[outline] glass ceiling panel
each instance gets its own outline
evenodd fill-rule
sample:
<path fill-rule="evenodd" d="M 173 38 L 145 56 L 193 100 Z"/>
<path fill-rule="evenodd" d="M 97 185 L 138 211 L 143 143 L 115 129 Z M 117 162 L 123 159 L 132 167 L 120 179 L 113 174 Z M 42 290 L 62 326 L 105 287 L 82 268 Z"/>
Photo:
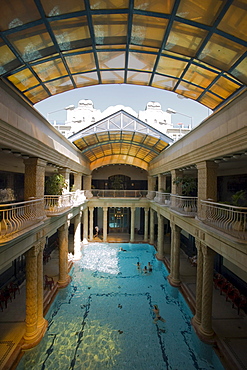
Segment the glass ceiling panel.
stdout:
<path fill-rule="evenodd" d="M 247 57 L 245 58 L 244 58 L 242 62 L 241 62 L 235 67 L 231 73 L 232 73 L 232 75 L 244 82 L 246 85 L 247 83 Z"/>
<path fill-rule="evenodd" d="M 84 46 L 88 46 L 92 45 L 92 39 L 91 41 L 88 25 L 86 16 L 82 16 L 84 17 L 79 17 L 68 19 L 59 20 L 50 22 L 53 31 L 59 46 L 62 51 L 79 48 Z"/>
<path fill-rule="evenodd" d="M 93 53 L 84 53 L 86 54 L 81 54 L 66 56 L 65 59 L 71 71 L 71 73 L 76 73 L 88 71 L 95 69 L 96 69 L 95 61 Z"/>
<path fill-rule="evenodd" d="M 26 90 L 32 86 L 38 85 L 39 82 L 38 81 L 34 76 L 29 69 L 25 69 L 21 71 L 9 76 L 8 79 L 11 82 L 21 91 L 25 91 Z"/>
<path fill-rule="evenodd" d="M 118 44 L 126 43 L 127 39 L 127 14 L 103 14 L 99 15 L 93 15 L 92 17 L 94 28 L 95 38 L 96 44 L 120 43 Z"/>
<path fill-rule="evenodd" d="M 187 62 L 179 60 L 173 59 L 175 58 L 170 58 L 161 56 L 157 67 L 157 71 L 158 73 L 162 73 L 171 76 L 176 77 L 180 77 L 183 71 L 187 64 Z"/>
<path fill-rule="evenodd" d="M 227 71 L 239 58 L 246 51 L 245 47 L 219 35 L 214 34 L 210 39 L 200 55 L 199 59 L 207 63 L 215 66 L 219 68 Z"/>
<path fill-rule="evenodd" d="M 165 47 L 166 50 L 170 50 L 183 55 L 194 56 L 196 55 L 196 53 L 201 45 L 203 40 L 207 34 L 207 31 L 199 28 L 177 22 L 174 22 Z"/>
<path fill-rule="evenodd" d="M 214 95 L 209 92 L 206 92 L 199 100 L 201 103 L 209 107 L 209 108 L 213 109 L 224 100 Z"/>
<path fill-rule="evenodd" d="M 40 99 L 74 88 L 106 83 L 126 83 L 156 87 L 174 92 L 204 103 L 209 102 L 209 107 L 215 109 L 222 106 L 236 96 L 236 81 L 229 82 L 233 76 L 241 82 L 240 87 L 245 86 L 247 79 L 246 57 L 247 53 L 247 35 L 246 31 L 247 17 L 246 0 L 165 0 L 134 1 L 122 0 L 69 0 L 0 0 L 1 17 L 0 22 L 0 76 L 3 82 L 9 81 L 22 95 L 31 104 Z M 223 100 L 207 94 L 207 90 L 218 76 L 226 72 L 230 75 L 225 87 L 221 85 L 221 78 L 211 90 L 223 95 Z"/>
<path fill-rule="evenodd" d="M 40 14 L 37 8 L 32 0 L 28 0 L 24 1 L 20 0 L 0 0 L 0 15 L 1 13 L 0 22 L 0 30 L 2 31 L 14 28 L 39 19 L 41 18 Z"/>
<path fill-rule="evenodd" d="M 168 24 L 168 20 L 160 18 L 146 16 L 142 15 L 134 14 L 132 23 L 131 43 L 136 44 L 155 47 L 160 47 L 164 36 L 165 30 Z"/>
<path fill-rule="evenodd" d="M 29 90 L 24 93 L 27 98 L 34 104 L 45 99 L 49 97 L 48 93 L 45 90 L 42 86 L 38 86 L 34 88 L 30 90 Z"/>
<path fill-rule="evenodd" d="M 53 95 L 69 90 L 73 88 L 73 85 L 71 79 L 68 77 L 64 77 L 62 78 L 54 81 L 48 82 L 45 85 Z"/>
<path fill-rule="evenodd" d="M 131 52 L 129 53 L 128 68 L 133 69 L 143 70 L 152 72 L 157 56 L 155 55 L 149 54 L 145 54 L 139 53 Z"/>
<path fill-rule="evenodd" d="M 141 10 L 148 11 L 163 13 L 171 13 L 174 3 L 175 0 L 165 0 L 167 1 L 159 0 L 144 1 L 142 0 L 134 0 L 134 8 L 137 9 Z"/>
<path fill-rule="evenodd" d="M 95 85 L 99 83 L 97 72 L 90 72 L 92 73 L 87 73 L 79 75 L 73 75 L 73 78 L 75 82 L 77 87 L 90 86 Z"/>
<path fill-rule="evenodd" d="M 181 0 L 176 15 L 182 18 L 189 19 L 189 20 L 201 23 L 208 25 L 212 25 L 214 22 L 224 2 L 223 0 L 205 0 L 201 1 L 193 0 Z"/>
<path fill-rule="evenodd" d="M 0 74 L 4 74 L 4 73 L 12 70 L 19 66 L 20 66 L 20 62 L 18 61 L 16 57 L 11 51 L 8 46 L 6 46 L 3 42 L 1 38 L 0 39 Z"/>
<path fill-rule="evenodd" d="M 84 1 L 78 0 L 61 1 L 55 0 L 41 0 L 44 9 L 46 14 L 48 17 L 57 16 L 63 14 L 85 10 Z"/>
<path fill-rule="evenodd" d="M 227 98 L 233 93 L 240 87 L 239 84 L 233 82 L 223 76 L 221 76 L 217 81 L 210 89 L 210 91 L 216 94 L 225 99 Z"/>
<path fill-rule="evenodd" d="M 16 32 L 17 33 L 12 33 L 6 36 L 16 49 L 22 57 L 24 61 L 28 62 L 55 53 L 55 48 L 53 44 L 49 34 L 46 30 L 45 25 L 39 25 L 33 27 Z"/>
<path fill-rule="evenodd" d="M 218 28 L 219 29 L 225 32 L 235 36 L 243 40 L 247 41 L 247 34 L 246 30 L 247 26 L 247 5 L 246 0 L 234 0 L 232 4 L 224 16 L 221 22 L 219 23 Z"/>
<path fill-rule="evenodd" d="M 184 76 L 184 80 L 186 80 L 191 83 L 192 83 L 201 87 L 207 88 L 210 84 L 217 76 L 218 74 L 209 70 L 193 64 L 191 64 Z"/>
<path fill-rule="evenodd" d="M 90 8 L 93 9 L 111 9 L 124 8 L 128 8 L 129 2 L 129 0 L 90 0 Z"/>
<path fill-rule="evenodd" d="M 34 70 L 42 81 L 46 81 L 60 77 L 67 75 L 67 72 L 65 67 L 61 59 L 54 59 L 56 60 L 47 61 L 47 62 L 32 66 Z"/>

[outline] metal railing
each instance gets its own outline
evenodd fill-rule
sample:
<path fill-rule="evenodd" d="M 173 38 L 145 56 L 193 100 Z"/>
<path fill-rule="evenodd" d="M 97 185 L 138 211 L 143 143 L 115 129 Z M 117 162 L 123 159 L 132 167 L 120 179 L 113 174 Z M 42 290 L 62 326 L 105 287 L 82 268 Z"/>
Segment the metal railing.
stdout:
<path fill-rule="evenodd" d="M 200 203 L 201 208 L 198 217 L 202 222 L 213 227 L 223 231 L 239 239 L 247 240 L 247 207 L 241 207 L 208 201 L 201 200 Z"/>
<path fill-rule="evenodd" d="M 197 214 L 197 202 L 198 198 L 197 197 L 183 196 L 178 195 L 170 194 L 170 208 L 184 215 L 187 215 L 193 217 Z"/>
<path fill-rule="evenodd" d="M 6 204 L 0 205 L 0 239 L 7 237 L 14 233 L 18 232 L 42 220 L 46 217 L 44 210 L 44 199 L 36 199 L 22 202 Z"/>
<path fill-rule="evenodd" d="M 91 192 L 93 195 L 93 197 L 102 198 L 137 198 L 146 197 L 147 193 L 148 193 L 147 190 L 120 190 L 96 189 L 92 189 Z"/>

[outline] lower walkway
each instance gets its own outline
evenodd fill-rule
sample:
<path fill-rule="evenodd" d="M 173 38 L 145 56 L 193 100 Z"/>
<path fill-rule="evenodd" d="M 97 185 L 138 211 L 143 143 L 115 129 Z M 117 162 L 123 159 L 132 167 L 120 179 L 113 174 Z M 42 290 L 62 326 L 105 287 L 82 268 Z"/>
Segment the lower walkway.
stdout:
<path fill-rule="evenodd" d="M 213 289 L 213 328 L 217 335 L 217 341 L 216 350 L 223 353 L 225 358 L 224 365 L 226 370 L 246 370 L 247 328 L 247 316 L 241 309 L 239 316 L 236 308 L 232 308 L 231 302 L 226 302 L 225 296 L 220 294 L 219 290 Z M 4 308 L 0 315 L 0 370 L 13 370 L 16 366 L 15 360 L 19 351 L 19 344 L 25 330 L 25 282 L 20 288 L 20 294 L 16 292 L 16 298 L 9 302 L 7 309 Z M 195 299 L 196 281 L 196 267 L 193 267 L 185 254 L 181 250 L 180 257 L 180 274 L 183 285 L 181 289 L 185 296 L 193 311 Z M 44 266 L 44 273 L 53 278 L 55 283 L 58 279 L 58 252 L 56 249 L 52 254 L 50 259 Z M 118 235 L 113 238 L 109 237 L 109 242 L 124 242 L 128 241 L 129 235 Z M 45 288 L 44 293 L 45 302 L 49 303 L 49 296 L 51 292 L 49 288 Z M 165 256 L 165 261 L 169 268 L 169 256 Z M 165 238 L 165 243 L 169 244 L 169 240 Z M 96 242 L 101 241 L 100 238 L 95 239 Z M 140 235 L 140 242 L 142 237 Z"/>

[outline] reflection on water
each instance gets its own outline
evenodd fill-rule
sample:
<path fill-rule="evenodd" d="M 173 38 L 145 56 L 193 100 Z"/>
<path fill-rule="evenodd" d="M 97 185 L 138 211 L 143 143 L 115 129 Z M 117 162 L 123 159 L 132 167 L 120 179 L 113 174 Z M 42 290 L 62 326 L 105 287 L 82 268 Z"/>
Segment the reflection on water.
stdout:
<path fill-rule="evenodd" d="M 177 288 L 171 287 L 167 281 L 167 271 L 162 263 L 155 259 L 155 251 L 153 247 L 146 244 L 122 244 L 92 243 L 83 247 L 81 261 L 75 262 L 72 274 L 72 283 L 66 288 L 60 291 L 47 316 L 49 323 L 47 332 L 41 343 L 34 349 L 27 351 L 17 369 L 59 369 L 102 370 L 106 369 L 129 370 L 158 370 L 223 369 L 217 357 L 211 347 L 199 341 L 190 325 L 191 314 L 183 298 Z M 158 305 L 161 316 L 165 318 L 166 323 L 159 321 L 155 325 L 153 308 L 154 304 Z M 143 273 L 143 268 L 148 265 L 149 261 L 152 266 L 152 272 Z M 137 261 L 142 268 L 137 268 Z"/>

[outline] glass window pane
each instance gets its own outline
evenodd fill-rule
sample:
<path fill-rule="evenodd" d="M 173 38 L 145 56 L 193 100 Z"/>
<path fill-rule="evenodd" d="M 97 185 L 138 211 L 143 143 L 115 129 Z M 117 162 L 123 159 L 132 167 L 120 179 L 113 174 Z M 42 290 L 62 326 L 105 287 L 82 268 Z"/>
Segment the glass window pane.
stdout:
<path fill-rule="evenodd" d="M 224 0 L 205 0 L 201 1 L 193 0 L 181 0 L 176 15 L 180 17 L 201 23 L 209 25 L 213 25 L 213 24 L 221 9 L 222 5 L 224 5 Z"/>
<path fill-rule="evenodd" d="M 113 52 L 99 52 L 97 53 L 99 64 L 100 69 L 116 69 L 124 68 L 125 64 L 125 52 L 117 52 L 111 51 Z"/>
<path fill-rule="evenodd" d="M 218 79 L 218 80 L 210 89 L 212 92 L 220 96 L 225 99 L 229 97 L 232 94 L 238 89 L 240 88 L 240 85 L 231 81 L 223 76 Z"/>
<path fill-rule="evenodd" d="M 163 13 L 167 13 L 170 14 L 173 8 L 174 2 L 176 0 L 165 0 L 167 1 L 161 0 L 154 0 L 148 1 L 138 0 L 134 0 L 134 8 L 137 9 L 148 11 Z"/>
<path fill-rule="evenodd" d="M 57 60 L 47 61 L 47 62 L 32 66 L 34 70 L 42 81 L 46 81 L 60 77 L 68 74 L 64 65 L 61 59 L 55 59 Z"/>
<path fill-rule="evenodd" d="M 170 58 L 161 56 L 159 60 L 158 65 L 156 70 L 159 74 L 160 73 L 175 77 L 180 77 L 184 70 L 187 64 L 187 62 L 179 60 L 173 59 L 175 58 Z"/>
<path fill-rule="evenodd" d="M 152 71 L 157 57 L 156 55 L 140 53 L 129 52 L 128 68 L 130 69 L 134 69 L 143 70 Z"/>
<path fill-rule="evenodd" d="M 102 83 L 112 84 L 117 83 L 119 84 L 124 83 L 124 71 L 102 71 L 101 74 Z"/>
<path fill-rule="evenodd" d="M 168 22 L 168 20 L 160 18 L 134 14 L 133 17 L 132 26 L 131 43 L 133 44 L 157 47 L 160 47 L 163 39 Z"/>
<path fill-rule="evenodd" d="M 13 44 L 16 49 L 20 54 L 24 60 L 28 62 L 34 60 L 41 58 L 45 56 L 53 54 L 56 52 L 55 47 L 44 25 L 39 25 L 34 27 L 33 27 L 11 34 L 7 36 L 8 40 Z"/>
<path fill-rule="evenodd" d="M 183 79 L 188 81 L 189 82 L 205 88 L 209 86 L 212 81 L 217 77 L 217 73 L 209 71 L 208 69 L 202 68 L 196 65 L 192 64 L 187 71 L 184 76 Z"/>
<path fill-rule="evenodd" d="M 166 44 L 165 49 L 184 55 L 195 56 L 203 40 L 207 34 L 207 31 L 199 28 L 177 22 L 174 22 Z"/>
<path fill-rule="evenodd" d="M 92 39 L 91 41 L 87 20 L 87 19 L 84 15 L 83 17 L 79 17 L 68 19 L 54 21 L 50 23 L 58 44 L 62 51 L 66 50 L 75 49 L 85 46 L 92 46 Z"/>
<path fill-rule="evenodd" d="M 51 93 L 53 95 L 69 90 L 74 88 L 71 80 L 69 77 L 65 77 L 54 81 L 48 82 L 45 84 Z"/>
<path fill-rule="evenodd" d="M 231 34 L 243 40 L 247 41 L 247 31 L 246 33 L 247 23 L 246 0 L 234 0 L 232 4 L 224 16 L 221 22 L 219 23 L 218 28 L 223 31 L 229 34 Z"/>
<path fill-rule="evenodd" d="M 246 50 L 245 47 L 232 41 L 221 36 L 216 34 L 214 34 L 206 45 L 204 49 L 200 55 L 199 54 L 199 59 L 209 64 L 224 70 L 228 70 L 239 58 Z"/>
<path fill-rule="evenodd" d="M 41 0 L 44 9 L 47 16 L 49 17 L 56 16 L 61 14 L 65 14 L 78 11 L 82 11 L 85 10 L 84 1 L 78 0 L 61 1 L 55 0 Z"/>
<path fill-rule="evenodd" d="M 41 18 L 40 14 L 37 8 L 32 0 L 25 0 L 25 2 L 21 0 L 0 0 L 0 15 L 1 13 L 0 22 L 0 30 L 2 31 L 14 28 L 18 26 L 21 26 L 30 22 L 37 20 Z"/>
<path fill-rule="evenodd" d="M 8 79 L 11 82 L 15 85 L 18 90 L 23 91 L 24 91 L 30 88 L 31 87 L 39 84 L 38 80 L 36 79 L 29 69 L 23 69 L 23 70 L 14 74 L 9 76 Z"/>
<path fill-rule="evenodd" d="M 93 53 L 86 53 L 84 54 L 80 54 L 68 56 L 65 57 L 65 59 L 70 69 L 71 73 L 78 73 L 86 71 L 88 71 L 96 69 L 95 61 Z"/>
<path fill-rule="evenodd" d="M 92 16 L 94 27 L 95 38 L 96 44 L 117 44 L 115 43 L 121 44 L 126 43 L 127 37 L 127 14 L 104 14 L 100 15 L 94 15 Z"/>

